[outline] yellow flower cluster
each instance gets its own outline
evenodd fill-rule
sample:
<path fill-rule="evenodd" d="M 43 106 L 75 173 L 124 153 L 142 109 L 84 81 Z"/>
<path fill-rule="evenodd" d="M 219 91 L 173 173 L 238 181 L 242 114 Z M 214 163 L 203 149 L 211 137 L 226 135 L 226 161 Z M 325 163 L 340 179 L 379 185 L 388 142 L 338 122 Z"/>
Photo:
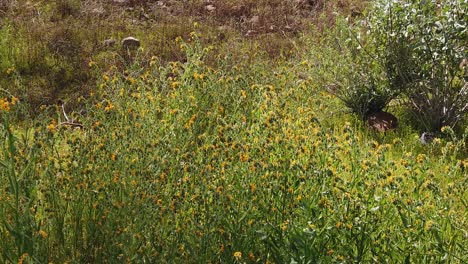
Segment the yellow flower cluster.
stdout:
<path fill-rule="evenodd" d="M 236 260 L 240 260 L 242 257 L 242 252 L 236 251 L 233 255 Z"/>
<path fill-rule="evenodd" d="M 202 80 L 206 77 L 205 76 L 204 74 L 200 74 L 196 72 L 194 73 L 193 74 L 193 78 L 196 80 Z"/>
<path fill-rule="evenodd" d="M 6 74 L 9 75 L 10 75 L 15 72 L 15 68 L 9 68 L 6 70 Z"/>
<path fill-rule="evenodd" d="M 11 110 L 11 106 L 15 106 L 18 101 L 18 98 L 14 97 L 12 97 L 12 98 L 9 102 L 8 98 L 0 98 L 0 110 L 7 111 L 7 112 Z"/>
<path fill-rule="evenodd" d="M 2 99 L 0 99 L 0 110 L 9 111 L 10 109 L 10 104 L 6 98 Z"/>

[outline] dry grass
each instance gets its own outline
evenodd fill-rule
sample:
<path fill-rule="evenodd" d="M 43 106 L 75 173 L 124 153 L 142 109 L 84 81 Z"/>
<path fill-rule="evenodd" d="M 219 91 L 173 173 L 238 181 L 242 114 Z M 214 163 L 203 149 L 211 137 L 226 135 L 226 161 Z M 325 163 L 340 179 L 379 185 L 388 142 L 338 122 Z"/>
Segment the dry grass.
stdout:
<path fill-rule="evenodd" d="M 254 53 L 265 53 L 270 60 L 286 59 L 296 54 L 302 33 L 307 31 L 312 23 L 321 30 L 332 25 L 336 11 L 351 14 L 353 9 L 362 10 L 364 4 L 351 0 L 326 1 L 322 0 L 311 1 L 249 0 L 236 1 L 232 0 L 208 1 L 203 0 L 187 1 L 164 0 L 155 1 L 132 0 L 119 2 L 106 0 L 84 1 L 71 0 L 41 1 L 7 0 L 0 5 L 3 26 L 9 25 L 12 29 L 8 40 L 1 49 L 22 49 L 21 54 L 12 55 L 9 65 L 0 68 L 4 81 L 0 85 L 20 96 L 31 104 L 33 109 L 42 104 L 49 104 L 68 94 L 78 92 L 86 95 L 95 84 L 95 72 L 88 67 L 90 62 L 97 64 L 98 68 L 105 69 L 112 65 L 121 65 L 117 68 L 124 70 L 128 65 L 123 64 L 121 58 L 125 56 L 118 44 L 123 37 L 134 36 L 141 40 L 143 49 L 139 55 L 139 60 L 145 65 L 153 55 L 164 61 L 184 61 L 186 57 L 175 42 L 175 38 L 180 36 L 188 41 L 190 32 L 196 30 L 202 33 L 204 44 L 214 46 L 219 53 L 215 57 L 222 57 L 222 53 L 227 51 L 234 56 L 236 61 L 243 61 L 252 55 L 249 50 L 241 47 L 254 46 L 260 48 Z M 14 68 L 21 79 L 21 87 L 10 77 L 4 75 L 7 68 Z M 106 47 L 103 43 L 106 39 L 115 39 L 116 47 Z M 215 63 L 217 58 L 210 60 Z"/>

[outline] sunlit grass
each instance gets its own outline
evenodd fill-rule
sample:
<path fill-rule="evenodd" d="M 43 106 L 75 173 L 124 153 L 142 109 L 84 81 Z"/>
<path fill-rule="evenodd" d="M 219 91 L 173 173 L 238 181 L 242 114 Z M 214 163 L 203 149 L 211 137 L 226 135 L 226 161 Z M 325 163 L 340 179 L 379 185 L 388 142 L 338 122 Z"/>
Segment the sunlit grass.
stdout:
<path fill-rule="evenodd" d="M 81 117 L 84 130 L 70 130 L 60 125 L 60 114 L 40 116 L 31 126 L 14 122 L 14 106 L 2 109 L 0 133 L 2 137 L 0 199 L 2 222 L 0 226 L 1 262 L 106 263 L 127 262 L 210 263 L 363 262 L 445 262 L 462 263 L 467 260 L 466 187 L 467 158 L 460 140 L 438 139 L 432 145 L 421 146 L 411 128 L 404 125 L 399 130 L 383 135 L 371 132 L 356 119 L 342 111 L 338 101 L 324 91 L 322 69 L 313 63 L 317 52 L 312 50 L 299 60 L 286 61 L 271 65 L 263 63 L 262 58 L 248 65 L 231 66 L 227 63 L 215 69 L 207 66 L 203 60 L 211 48 L 199 45 L 196 34 L 191 34 L 191 43 L 179 42 L 187 56 L 187 63 L 174 62 L 164 66 L 155 57 L 148 67 L 135 66 L 122 75 L 115 68 L 105 71 L 87 105 L 88 115 Z M 11 98 L 4 98 L 1 104 L 11 106 Z M 325 48 L 317 47 L 325 54 Z"/>

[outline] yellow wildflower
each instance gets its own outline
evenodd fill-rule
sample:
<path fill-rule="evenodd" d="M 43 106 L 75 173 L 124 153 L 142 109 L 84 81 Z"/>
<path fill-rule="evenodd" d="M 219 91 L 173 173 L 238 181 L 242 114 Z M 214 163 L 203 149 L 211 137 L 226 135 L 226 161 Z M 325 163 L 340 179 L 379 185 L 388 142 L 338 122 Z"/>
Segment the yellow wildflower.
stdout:
<path fill-rule="evenodd" d="M 136 80 L 132 77 L 127 77 L 127 81 L 131 82 L 129 83 L 133 85 L 136 83 Z"/>
<path fill-rule="evenodd" d="M 171 87 L 174 89 L 176 89 L 180 84 L 180 82 L 176 81 L 175 81 L 171 83 Z"/>
<path fill-rule="evenodd" d="M 252 184 L 251 182 L 250 187 L 251 192 L 255 192 L 256 188 L 256 186 L 253 182 Z"/>
<path fill-rule="evenodd" d="M 192 126 L 196 119 L 197 115 L 195 114 L 193 115 L 192 116 L 188 122 L 185 126 L 186 129 L 188 129 Z"/>
<path fill-rule="evenodd" d="M 24 253 L 23 256 L 22 254 L 18 260 L 18 264 L 23 264 L 23 263 L 26 257 L 27 258 L 29 256 L 28 253 Z"/>
<path fill-rule="evenodd" d="M 233 255 L 236 260 L 240 260 L 242 257 L 242 253 L 239 251 L 235 251 Z"/>
<path fill-rule="evenodd" d="M 426 222 L 424 228 L 426 231 L 429 231 L 432 227 L 434 224 L 435 223 L 431 220 L 430 220 Z"/>
<path fill-rule="evenodd" d="M 9 111 L 10 109 L 10 104 L 6 98 L 2 99 L 0 99 L 0 110 Z"/>
<path fill-rule="evenodd" d="M 15 70 L 14 68 L 9 68 L 6 70 L 6 74 L 8 75 L 12 74 Z"/>
<path fill-rule="evenodd" d="M 55 120 L 51 120 L 53 121 L 48 125 L 47 126 L 47 130 L 51 132 L 53 132 L 56 128 L 56 122 Z"/>
<path fill-rule="evenodd" d="M 280 225 L 280 227 L 282 231 L 286 231 L 288 229 L 289 221 L 288 220 L 284 222 Z"/>
<path fill-rule="evenodd" d="M 426 155 L 424 154 L 418 154 L 417 159 L 417 163 L 423 163 L 426 159 Z"/>
<path fill-rule="evenodd" d="M 449 126 L 445 126 L 441 128 L 441 132 L 444 133 L 448 133 L 446 132 L 450 133 L 452 130 Z"/>
<path fill-rule="evenodd" d="M 107 111 L 109 111 L 113 109 L 114 107 L 111 102 L 107 102 L 107 105 L 104 110 Z"/>
<path fill-rule="evenodd" d="M 202 74 L 200 74 L 196 72 L 194 73 L 193 74 L 193 78 L 196 80 L 203 80 L 205 76 Z"/>
<path fill-rule="evenodd" d="M 246 92 L 245 90 L 241 89 L 241 96 L 242 98 L 246 98 L 247 97 Z"/>
<path fill-rule="evenodd" d="M 41 229 L 38 233 L 42 238 L 46 238 L 48 235 L 48 233 L 42 230 Z"/>

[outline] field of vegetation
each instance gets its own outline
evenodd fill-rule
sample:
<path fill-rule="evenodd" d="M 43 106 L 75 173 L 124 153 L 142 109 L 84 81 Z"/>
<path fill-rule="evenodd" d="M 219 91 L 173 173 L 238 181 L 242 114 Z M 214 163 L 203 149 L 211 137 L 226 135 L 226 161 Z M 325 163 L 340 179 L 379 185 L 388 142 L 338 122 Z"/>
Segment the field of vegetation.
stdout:
<path fill-rule="evenodd" d="M 68 0 L 46 1 L 7 0 L 0 3 L 0 263 L 468 263 L 468 145 L 467 0 L 429 1 L 379 0 L 365 2 L 349 0 L 315 1 L 244 0 L 194 1 L 143 1 L 139 0 L 87 1 Z M 367 126 L 368 115 L 384 110 L 398 117 L 398 127 L 382 133 Z M 141 42 L 140 48 L 122 48 L 120 41 L 131 35 Z M 421 143 L 421 132 L 429 132 L 434 139 Z"/>

